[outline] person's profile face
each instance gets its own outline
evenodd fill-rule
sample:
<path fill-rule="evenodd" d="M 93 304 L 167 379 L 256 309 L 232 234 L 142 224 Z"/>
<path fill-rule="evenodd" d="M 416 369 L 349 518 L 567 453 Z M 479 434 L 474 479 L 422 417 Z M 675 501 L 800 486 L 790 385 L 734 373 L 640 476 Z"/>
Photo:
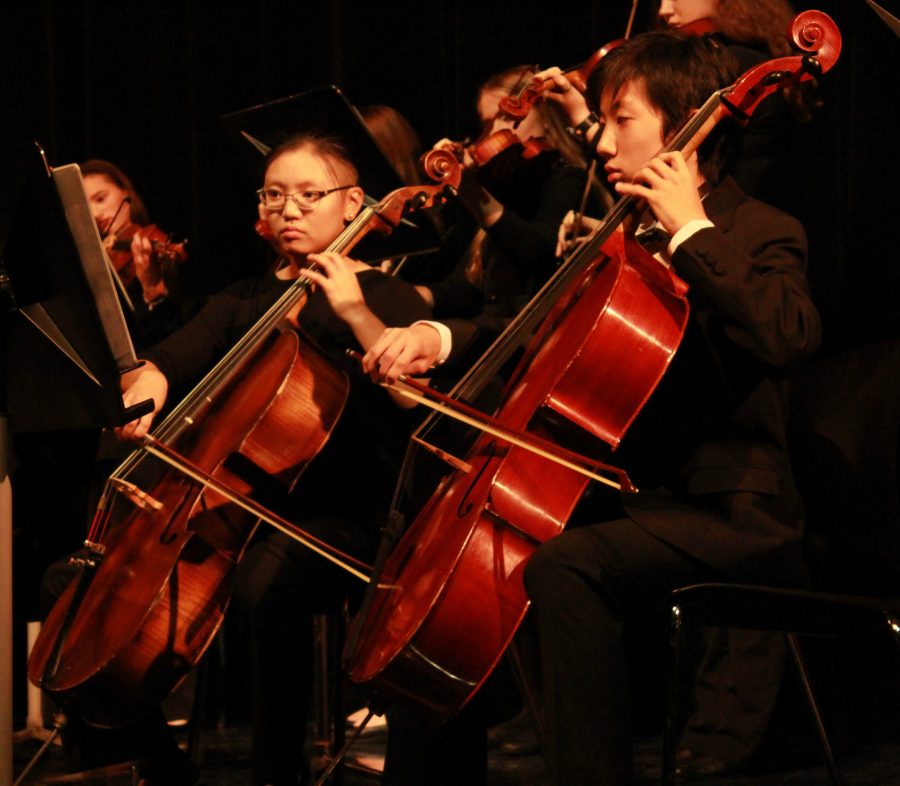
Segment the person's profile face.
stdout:
<path fill-rule="evenodd" d="M 603 128 L 597 143 L 597 152 L 603 161 L 608 181 L 612 184 L 620 180 L 629 180 L 661 150 L 664 140 L 663 119 L 658 110 L 648 102 L 643 84 L 631 82 L 624 85 L 616 94 L 606 91 L 601 95 L 600 108 L 600 117 Z"/>
<path fill-rule="evenodd" d="M 308 254 L 325 250 L 357 212 L 361 203 L 362 189 L 355 187 L 333 192 L 321 197 L 313 209 L 301 209 L 293 199 L 287 197 L 283 209 L 275 211 L 260 205 L 260 217 L 267 221 L 277 250 L 284 256 L 300 261 Z M 342 174 L 340 167 L 329 166 L 328 161 L 308 147 L 285 151 L 271 162 L 266 172 L 263 187 L 269 189 L 277 189 L 286 194 L 326 191 L 351 184 L 346 176 L 346 182 L 338 182 Z"/>
<path fill-rule="evenodd" d="M 106 175 L 91 173 L 83 176 L 84 187 L 93 216 L 102 235 L 114 234 L 131 224 L 131 205 L 126 201 L 130 195 Z"/>
<path fill-rule="evenodd" d="M 662 0 L 660 4 L 659 15 L 670 28 L 677 29 L 701 19 L 714 17 L 717 7 L 717 0 Z"/>

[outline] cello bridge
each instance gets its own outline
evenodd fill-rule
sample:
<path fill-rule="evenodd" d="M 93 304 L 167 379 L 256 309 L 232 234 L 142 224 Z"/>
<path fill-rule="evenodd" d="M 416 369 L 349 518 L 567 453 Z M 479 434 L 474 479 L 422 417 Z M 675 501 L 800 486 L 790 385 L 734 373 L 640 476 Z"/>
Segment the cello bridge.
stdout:
<path fill-rule="evenodd" d="M 136 506 L 146 511 L 153 510 L 159 510 L 163 507 L 163 503 L 154 498 L 134 484 L 121 478 L 112 477 L 109 482 L 115 489 L 121 493 Z"/>

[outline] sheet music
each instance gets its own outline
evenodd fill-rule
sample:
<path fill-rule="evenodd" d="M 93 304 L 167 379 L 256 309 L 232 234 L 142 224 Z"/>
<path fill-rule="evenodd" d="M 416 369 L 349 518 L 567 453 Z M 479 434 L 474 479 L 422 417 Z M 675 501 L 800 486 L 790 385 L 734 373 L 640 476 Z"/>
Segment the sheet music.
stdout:
<path fill-rule="evenodd" d="M 123 372 L 135 367 L 136 363 L 135 351 L 125 321 L 110 270 L 110 265 L 87 199 L 80 169 L 75 163 L 52 168 L 52 176 L 63 205 L 65 216 L 70 228 L 87 281 L 93 295 L 109 346 L 119 371 Z"/>

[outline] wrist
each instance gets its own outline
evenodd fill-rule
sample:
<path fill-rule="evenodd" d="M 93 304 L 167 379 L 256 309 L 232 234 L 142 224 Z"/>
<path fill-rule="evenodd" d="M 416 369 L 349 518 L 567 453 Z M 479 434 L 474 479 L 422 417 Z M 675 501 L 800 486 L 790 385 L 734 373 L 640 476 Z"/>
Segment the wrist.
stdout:
<path fill-rule="evenodd" d="M 168 291 L 164 281 L 160 280 L 158 283 L 143 287 L 143 300 L 148 306 L 156 302 L 160 302 L 168 296 Z"/>
<path fill-rule="evenodd" d="M 713 222 L 705 218 L 695 218 L 686 222 L 673 233 L 668 245 L 668 252 L 671 256 L 679 246 L 702 229 L 707 228 L 715 228 Z"/>
<path fill-rule="evenodd" d="M 412 323 L 411 328 L 419 328 L 424 331 L 422 335 L 425 348 L 425 353 L 431 360 L 432 365 L 439 365 L 445 362 L 449 356 L 452 346 L 452 337 L 449 328 L 441 322 L 430 320 L 420 320 Z"/>
<path fill-rule="evenodd" d="M 345 322 L 351 329 L 363 326 L 372 313 L 364 301 L 346 304 L 339 309 L 335 309 L 335 312 L 341 320 Z"/>
<path fill-rule="evenodd" d="M 595 113 L 589 112 L 580 122 L 565 129 L 581 144 L 586 144 L 588 132 L 596 125 L 599 125 L 599 118 Z"/>

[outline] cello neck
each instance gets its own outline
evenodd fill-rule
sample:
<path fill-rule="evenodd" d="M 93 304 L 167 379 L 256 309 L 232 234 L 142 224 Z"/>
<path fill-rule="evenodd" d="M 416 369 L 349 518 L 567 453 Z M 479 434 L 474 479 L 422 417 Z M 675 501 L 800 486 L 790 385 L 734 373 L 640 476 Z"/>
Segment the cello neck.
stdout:
<path fill-rule="evenodd" d="M 632 213 L 636 200 L 632 197 L 627 196 L 619 198 L 601 222 L 570 254 L 551 277 L 477 361 L 451 392 L 452 396 L 472 400 L 489 380 L 494 378 L 517 350 L 534 332 L 544 320 L 560 296 L 571 284 L 597 258 L 603 245 Z M 718 122 L 734 110 L 722 102 L 735 86 L 729 86 L 713 93 L 703 105 L 673 137 L 661 152 L 681 150 L 688 156 L 698 147 Z M 417 436 L 424 433 L 437 416 L 431 416 L 417 429 Z"/>

